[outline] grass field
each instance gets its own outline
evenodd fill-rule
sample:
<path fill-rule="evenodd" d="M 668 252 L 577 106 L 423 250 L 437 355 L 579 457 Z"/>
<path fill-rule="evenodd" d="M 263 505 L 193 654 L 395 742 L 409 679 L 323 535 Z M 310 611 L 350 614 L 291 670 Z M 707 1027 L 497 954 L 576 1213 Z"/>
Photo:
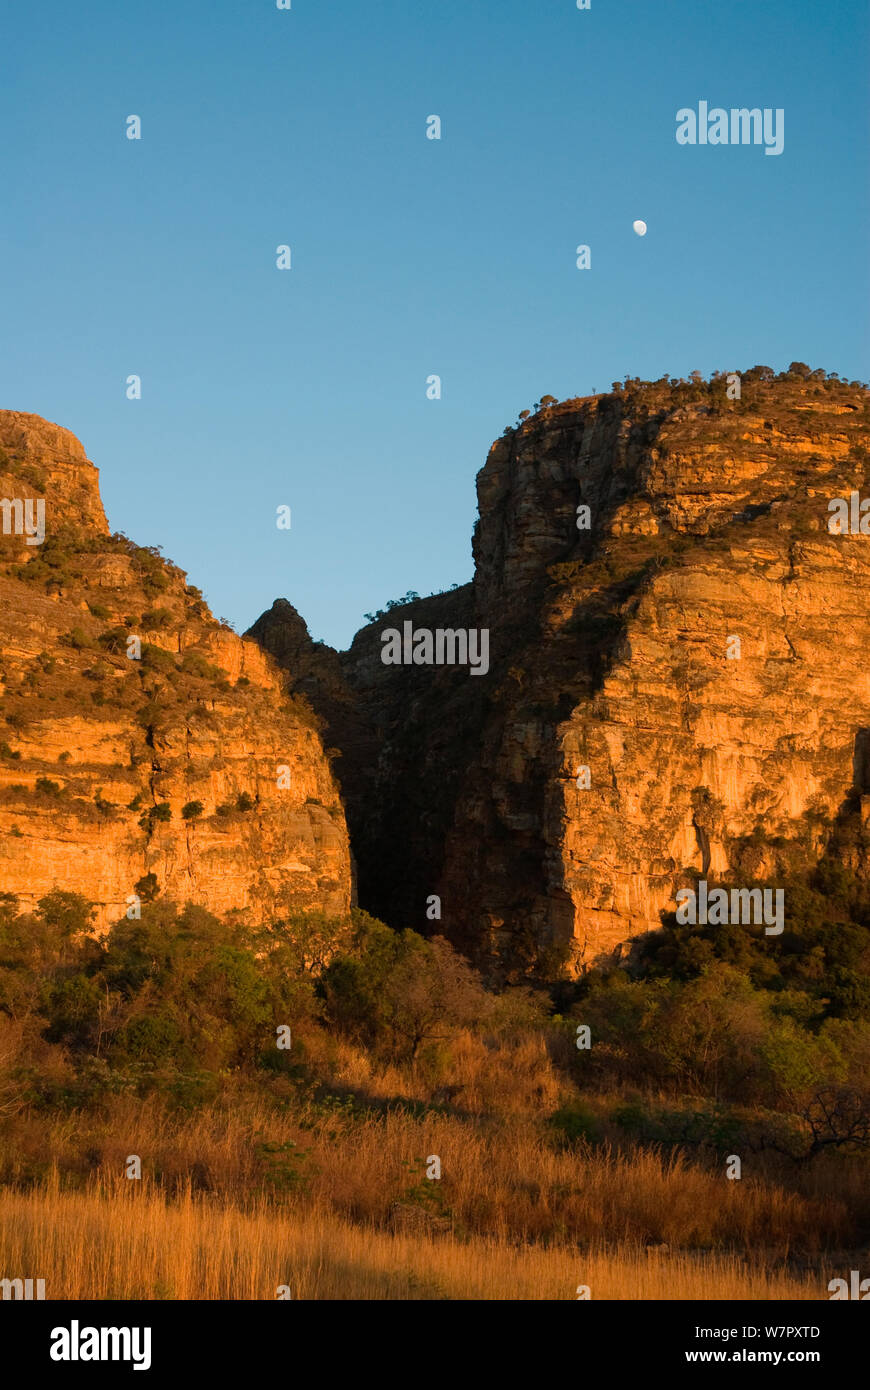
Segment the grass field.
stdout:
<path fill-rule="evenodd" d="M 580 1285 L 595 1299 L 827 1299 L 829 1279 L 865 1265 L 863 1234 L 870 1228 L 870 1196 L 862 1156 L 831 1154 L 808 1166 L 745 1148 L 741 1180 L 728 1180 L 725 1149 L 629 1142 L 612 1116 L 631 1093 L 579 1093 L 556 1067 L 539 1038 L 491 1047 L 467 1033 L 454 1044 L 448 1088 L 419 1064 L 375 1066 L 359 1047 L 311 1032 L 305 1075 L 259 1079 L 226 1072 L 212 1097 L 104 1092 L 86 1103 L 49 1107 L 16 1099 L 0 1117 L 0 1277 L 45 1279 L 48 1298 L 275 1299 L 281 1284 L 296 1299 L 577 1299 Z M 139 1179 L 125 1176 L 131 1154 L 142 1161 Z M 426 1169 L 437 1156 L 441 1176 L 431 1181 Z M 69 1084 L 64 1062 L 58 1080 Z"/>
<path fill-rule="evenodd" d="M 329 1212 L 287 1210 L 265 1198 L 248 1211 L 189 1191 L 167 1200 L 157 1192 L 130 1181 L 110 1187 L 98 1182 L 81 1192 L 62 1192 L 54 1182 L 26 1193 L 7 1190 L 0 1194 L 0 1260 L 5 1271 L 27 1271 L 46 1279 L 46 1298 L 99 1299 L 276 1299 L 279 1286 L 287 1286 L 294 1300 L 577 1300 L 578 1286 L 587 1285 L 591 1299 L 742 1299 L 765 1300 L 827 1298 L 825 1269 L 801 1275 L 729 1255 L 673 1253 L 624 1245 L 610 1249 L 530 1246 L 508 1240 L 391 1233 L 347 1222 Z"/>

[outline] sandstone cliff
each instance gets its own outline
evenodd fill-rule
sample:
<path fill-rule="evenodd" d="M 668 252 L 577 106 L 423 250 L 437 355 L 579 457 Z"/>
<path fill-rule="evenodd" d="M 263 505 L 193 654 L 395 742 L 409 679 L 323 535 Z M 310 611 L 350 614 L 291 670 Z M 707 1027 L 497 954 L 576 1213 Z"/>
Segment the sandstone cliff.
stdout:
<path fill-rule="evenodd" d="M 572 400 L 541 410 L 494 444 L 479 477 L 474 585 L 405 606 L 359 632 L 347 654 L 312 651 L 294 610 L 277 605 L 253 630 L 277 658 L 290 627 L 312 701 L 328 721 L 358 861 L 361 904 L 396 925 L 426 928 L 426 899 L 442 897 L 441 928 L 489 968 L 521 971 L 567 954 L 577 966 L 655 927 L 690 873 L 776 874 L 798 857 L 820 856 L 839 817 L 860 807 L 868 782 L 870 536 L 829 534 L 828 501 L 864 486 L 870 416 L 867 388 L 797 371 L 778 377 L 758 368 L 744 375 L 741 400 L 728 400 L 724 377 L 709 383 L 630 383 L 612 394 Z M 460 667 L 384 666 L 380 633 L 408 618 L 418 627 L 487 627 L 492 667 L 484 679 Z M 857 867 L 866 866 L 863 840 L 852 847 Z M 582 505 L 590 507 L 590 529 L 577 529 Z"/>
<path fill-rule="evenodd" d="M 33 415 L 0 410 L 0 497 L 45 501 L 45 541 L 35 546 L 9 528 L 0 541 L 0 892 L 12 892 L 26 909 L 54 887 L 76 891 L 96 903 L 102 928 L 125 912 L 130 894 L 157 892 L 220 912 L 238 909 L 250 922 L 297 909 L 346 913 L 351 899 L 351 864 L 343 810 L 313 714 L 303 701 L 288 696 L 283 675 L 259 647 L 217 623 L 184 573 L 154 550 L 109 533 L 98 491 L 97 472 L 74 435 Z M 129 637 L 140 637 L 141 659 L 128 658 Z"/>

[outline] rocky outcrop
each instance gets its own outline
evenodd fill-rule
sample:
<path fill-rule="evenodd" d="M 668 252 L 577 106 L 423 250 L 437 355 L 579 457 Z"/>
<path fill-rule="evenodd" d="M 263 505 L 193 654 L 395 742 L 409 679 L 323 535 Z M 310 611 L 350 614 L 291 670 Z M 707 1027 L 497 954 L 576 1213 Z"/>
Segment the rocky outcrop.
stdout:
<path fill-rule="evenodd" d="M 478 479 L 479 517 L 474 538 L 474 585 L 405 606 L 359 632 L 349 652 L 331 658 L 329 690 L 309 666 L 308 690 L 343 755 L 340 770 L 359 867 L 360 902 L 398 926 L 425 927 L 428 896 L 441 897 L 441 929 L 491 969 L 518 973 L 567 955 L 576 968 L 656 927 L 691 872 L 777 874 L 796 858 L 820 856 L 835 821 L 868 793 L 870 536 L 830 534 L 828 500 L 864 488 L 868 451 L 868 391 L 798 369 L 779 378 L 759 368 L 744 375 L 740 400 L 729 400 L 724 377 L 708 383 L 631 383 L 612 394 L 568 401 L 540 411 L 494 444 Z M 418 627 L 484 626 L 490 631 L 491 671 L 475 679 L 462 667 L 386 666 L 380 661 L 381 633 L 409 619 Z M 370 743 L 345 746 L 341 707 L 367 726 Z M 281 659 L 266 614 L 257 636 Z"/>
<path fill-rule="evenodd" d="M 109 534 L 98 491 L 97 472 L 74 435 L 35 416 L 0 410 L 0 496 L 45 503 L 45 540 L 33 545 L 14 531 L 15 511 L 0 542 L 0 892 L 12 893 L 26 909 L 55 887 L 78 892 L 97 905 L 97 925 L 104 927 L 125 912 L 131 895 L 157 892 L 219 912 L 238 911 L 251 923 L 309 908 L 344 914 L 351 901 L 351 861 L 342 806 L 314 715 L 304 701 L 288 696 L 284 676 L 260 647 L 214 621 L 199 593 L 158 551 Z"/>

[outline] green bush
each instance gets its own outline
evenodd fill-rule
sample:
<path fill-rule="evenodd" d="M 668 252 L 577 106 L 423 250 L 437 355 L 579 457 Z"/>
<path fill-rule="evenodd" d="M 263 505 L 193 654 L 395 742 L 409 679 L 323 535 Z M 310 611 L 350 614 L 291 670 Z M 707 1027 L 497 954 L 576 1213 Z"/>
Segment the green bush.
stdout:
<path fill-rule="evenodd" d="M 732 966 L 758 988 L 776 991 L 796 990 L 818 1001 L 820 1015 L 870 1019 L 870 897 L 867 886 L 852 872 L 831 858 L 822 861 L 807 878 L 793 877 L 772 885 L 744 880 L 744 886 L 783 888 L 785 907 L 785 929 L 774 952 L 762 926 L 677 924 L 675 914 L 667 915 L 662 931 L 651 936 L 645 946 L 642 971 L 650 978 L 692 979 L 718 961 Z M 848 821 L 841 824 L 837 832 L 844 842 L 855 830 Z"/>
<path fill-rule="evenodd" d="M 19 478 L 24 482 L 31 485 L 36 491 L 45 494 L 48 482 L 48 478 L 45 471 L 32 465 L 24 464 L 19 464 L 16 471 Z"/>
<path fill-rule="evenodd" d="M 548 1120 L 562 1146 L 572 1146 L 580 1142 L 597 1142 L 600 1137 L 600 1126 L 595 1116 L 588 1106 L 578 1102 L 571 1105 L 561 1107 Z"/>
<path fill-rule="evenodd" d="M 163 673 L 175 672 L 176 668 L 176 662 L 173 654 L 151 643 L 143 643 L 141 650 L 141 659 L 143 667 Z"/>
<path fill-rule="evenodd" d="M 115 626 L 103 632 L 98 639 L 99 645 L 113 654 L 125 654 L 127 649 L 128 634 L 127 629 L 121 626 Z"/>
<path fill-rule="evenodd" d="M 238 929 L 221 922 L 203 909 L 188 905 L 180 914 L 171 903 L 147 904 L 139 921 L 121 920 L 108 934 L 99 971 L 104 986 L 124 1000 L 125 1022 L 112 1041 L 110 1052 L 114 1062 L 124 1065 L 137 1062 L 214 1070 L 237 1065 L 255 1065 L 265 1048 L 274 1048 L 275 1026 L 295 1017 L 296 984 L 273 969 L 270 959 L 261 960 L 252 944 L 243 940 Z"/>
<path fill-rule="evenodd" d="M 145 902 L 150 902 L 157 896 L 158 880 L 156 876 L 153 872 L 149 872 L 136 881 L 134 888 L 135 893 Z"/>
<path fill-rule="evenodd" d="M 169 803 L 159 803 L 144 811 L 138 822 L 142 829 L 150 833 L 155 823 L 165 823 L 171 821 L 171 807 Z"/>
<path fill-rule="evenodd" d="M 221 673 L 218 667 L 209 662 L 202 654 L 194 651 L 186 651 L 183 656 L 181 663 L 181 669 L 185 674 L 199 678 L 213 680 L 217 679 Z"/>
<path fill-rule="evenodd" d="M 63 790 L 60 784 L 44 776 L 41 776 L 36 779 L 35 786 L 35 791 L 40 794 L 53 797 L 58 797 L 62 794 Z"/>
<path fill-rule="evenodd" d="M 172 611 L 164 606 L 147 610 L 141 615 L 140 624 L 143 630 L 157 630 L 166 627 L 173 619 Z"/>
<path fill-rule="evenodd" d="M 67 633 L 61 636 L 60 640 L 62 644 L 70 647 L 76 650 L 88 650 L 94 648 L 95 643 L 92 637 L 81 627 L 75 626 Z"/>
<path fill-rule="evenodd" d="M 322 986 L 330 1017 L 351 1035 L 400 1055 L 415 1058 L 423 1044 L 449 1039 L 461 1028 L 479 1019 L 487 1000 L 478 975 L 443 937 L 428 941 L 412 931 L 395 932 L 365 913 L 356 913 L 355 932 L 349 950 L 337 956 L 323 973 Z"/>

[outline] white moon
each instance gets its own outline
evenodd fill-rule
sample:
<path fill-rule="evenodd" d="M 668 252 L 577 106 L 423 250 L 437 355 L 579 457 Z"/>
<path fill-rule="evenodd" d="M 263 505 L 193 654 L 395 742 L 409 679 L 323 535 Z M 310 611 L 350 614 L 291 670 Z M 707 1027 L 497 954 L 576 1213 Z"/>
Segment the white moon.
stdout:
<path fill-rule="evenodd" d="M 637 220 L 633 222 L 633 229 L 636 234 L 641 237 L 645 235 L 647 231 L 647 224 L 641 220 Z"/>

